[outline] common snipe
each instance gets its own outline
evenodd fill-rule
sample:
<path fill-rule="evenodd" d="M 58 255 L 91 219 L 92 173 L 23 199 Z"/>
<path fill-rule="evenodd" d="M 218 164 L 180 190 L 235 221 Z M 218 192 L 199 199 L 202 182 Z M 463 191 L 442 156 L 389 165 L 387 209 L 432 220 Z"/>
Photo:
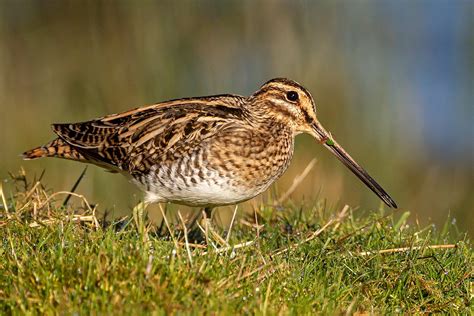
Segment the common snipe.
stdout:
<path fill-rule="evenodd" d="M 123 113 L 110 115 L 85 122 L 68 124 L 53 124 L 52 129 L 59 137 L 45 145 L 23 153 L 25 159 L 56 157 L 90 163 L 127 176 L 145 191 L 147 202 L 167 202 L 204 207 L 208 211 L 216 206 L 234 204 L 250 199 L 267 189 L 288 167 L 294 151 L 294 137 L 301 133 L 308 133 L 329 150 L 390 207 L 397 208 L 396 203 L 372 177 L 352 159 L 321 125 L 317 119 L 315 103 L 310 93 L 295 81 L 279 78 L 268 81 L 250 97 L 229 94 L 173 100 L 138 108 Z"/>

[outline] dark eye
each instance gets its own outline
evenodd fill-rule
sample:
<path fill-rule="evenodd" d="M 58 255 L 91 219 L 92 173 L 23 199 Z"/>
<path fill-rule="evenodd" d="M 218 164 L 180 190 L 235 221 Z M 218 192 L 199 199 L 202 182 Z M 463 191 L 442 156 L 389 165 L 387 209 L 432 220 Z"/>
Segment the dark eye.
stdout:
<path fill-rule="evenodd" d="M 298 93 L 294 91 L 289 91 L 286 95 L 287 99 L 290 101 L 297 101 L 298 99 Z"/>

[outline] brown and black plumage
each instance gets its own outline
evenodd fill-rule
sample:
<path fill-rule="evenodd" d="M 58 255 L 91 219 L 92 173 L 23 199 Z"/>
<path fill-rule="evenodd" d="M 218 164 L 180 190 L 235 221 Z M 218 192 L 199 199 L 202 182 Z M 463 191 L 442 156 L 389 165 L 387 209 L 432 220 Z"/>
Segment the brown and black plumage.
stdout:
<path fill-rule="evenodd" d="M 315 103 L 310 93 L 296 82 L 281 78 L 270 80 L 251 96 L 221 95 L 173 100 L 134 109 L 123 113 L 110 115 L 85 122 L 68 124 L 53 124 L 52 129 L 59 137 L 44 146 L 25 152 L 25 160 L 43 157 L 56 157 L 92 163 L 115 172 L 119 172 L 129 177 L 146 192 L 146 201 L 151 202 L 169 202 L 211 208 L 215 206 L 233 204 L 250 199 L 268 188 L 288 167 L 293 154 L 294 137 L 300 133 L 309 133 L 333 153 L 390 207 L 396 207 L 395 202 L 332 138 L 317 120 Z"/>

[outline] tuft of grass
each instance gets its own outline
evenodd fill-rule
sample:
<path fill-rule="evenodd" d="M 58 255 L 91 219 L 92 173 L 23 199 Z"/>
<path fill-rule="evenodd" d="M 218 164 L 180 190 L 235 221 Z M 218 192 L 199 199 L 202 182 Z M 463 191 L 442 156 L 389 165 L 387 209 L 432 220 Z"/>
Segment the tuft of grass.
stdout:
<path fill-rule="evenodd" d="M 106 226 L 95 217 L 95 208 L 82 196 L 65 192 L 53 193 L 37 181 L 29 182 L 24 175 L 16 178 L 18 186 L 9 193 L 0 189 L 0 272 L 0 314 L 22 313 L 97 314 L 175 313 L 220 314 L 243 313 L 253 314 L 334 313 L 454 313 L 467 314 L 471 312 L 474 292 L 473 254 L 470 240 L 454 230 L 450 221 L 440 231 L 435 228 L 408 224 L 409 212 L 398 216 L 373 211 L 371 216 L 360 217 L 347 206 L 339 210 L 328 209 L 322 201 L 309 205 L 259 205 L 252 216 L 236 215 L 230 230 L 200 223 L 205 242 L 197 243 L 188 239 L 183 217 L 178 213 L 179 221 L 170 220 L 156 228 L 142 219 L 143 206 L 137 206 L 132 217 Z M 62 204 L 61 200 L 70 195 L 79 203 Z"/>

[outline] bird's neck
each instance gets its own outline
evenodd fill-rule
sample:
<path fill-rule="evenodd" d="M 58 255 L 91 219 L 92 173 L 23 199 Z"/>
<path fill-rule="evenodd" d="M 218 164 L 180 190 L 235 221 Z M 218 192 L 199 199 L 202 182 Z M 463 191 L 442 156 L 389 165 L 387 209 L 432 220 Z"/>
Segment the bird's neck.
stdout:
<path fill-rule="evenodd" d="M 274 135 L 278 135 L 281 133 L 288 135 L 296 136 L 296 132 L 288 119 L 284 114 L 273 111 L 271 109 L 264 107 L 256 108 L 250 109 L 249 114 L 249 120 L 254 127 L 259 130 L 268 132 Z"/>

